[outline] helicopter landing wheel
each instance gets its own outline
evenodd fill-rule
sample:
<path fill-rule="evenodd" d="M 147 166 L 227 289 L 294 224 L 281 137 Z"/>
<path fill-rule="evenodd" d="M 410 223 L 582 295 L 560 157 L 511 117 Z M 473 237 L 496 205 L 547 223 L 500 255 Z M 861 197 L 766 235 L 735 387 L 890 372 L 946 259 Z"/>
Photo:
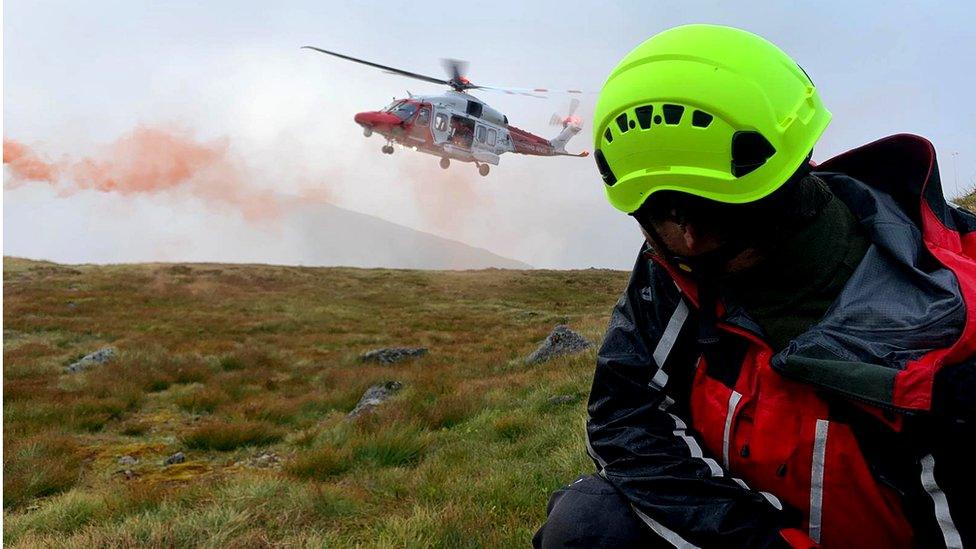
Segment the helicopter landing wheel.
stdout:
<path fill-rule="evenodd" d="M 440 159 L 439 164 L 442 169 L 448 169 L 450 165 L 450 159 L 449 159 L 445 157 Z"/>
<path fill-rule="evenodd" d="M 489 169 L 490 171 L 489 165 L 485 164 L 480 164 L 478 167 L 479 174 L 482 176 L 487 176 L 489 173 Z"/>
<path fill-rule="evenodd" d="M 394 151 L 394 149 L 392 145 L 384 145 L 381 149 L 381 151 L 385 154 L 392 155 Z"/>
<path fill-rule="evenodd" d="M 373 132 L 372 128 L 368 127 L 364 127 L 363 130 L 363 134 L 366 138 L 371 136 Z"/>

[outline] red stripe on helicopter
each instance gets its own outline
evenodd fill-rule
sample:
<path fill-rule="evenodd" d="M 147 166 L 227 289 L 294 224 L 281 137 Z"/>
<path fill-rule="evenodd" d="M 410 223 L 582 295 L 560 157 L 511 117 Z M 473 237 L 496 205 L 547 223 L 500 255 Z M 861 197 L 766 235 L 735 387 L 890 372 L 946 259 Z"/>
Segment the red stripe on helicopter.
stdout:
<path fill-rule="evenodd" d="M 507 128 L 512 139 L 516 153 L 535 155 L 553 155 L 553 149 L 549 140 L 508 124 Z"/>

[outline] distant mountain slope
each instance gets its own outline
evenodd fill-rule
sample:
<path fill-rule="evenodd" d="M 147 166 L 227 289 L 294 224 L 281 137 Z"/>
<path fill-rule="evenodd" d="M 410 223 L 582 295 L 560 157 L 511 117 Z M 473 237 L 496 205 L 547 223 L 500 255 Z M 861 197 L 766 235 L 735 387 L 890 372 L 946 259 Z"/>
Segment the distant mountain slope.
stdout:
<path fill-rule="evenodd" d="M 78 193 L 69 201 L 58 198 L 48 189 L 16 189 L 4 191 L 4 254 L 67 263 L 213 262 L 456 270 L 492 268 L 525 269 L 531 266 L 486 250 L 322 202 L 308 203 L 290 207 L 279 216 L 248 223 L 233 211 L 204 209 L 201 205 L 186 204 L 175 207 L 171 203 L 149 199 L 127 199 L 102 193 Z"/>
<path fill-rule="evenodd" d="M 302 259 L 303 264 L 426 269 L 477 269 L 488 268 L 527 269 L 530 265 L 495 254 L 487 250 L 399 225 L 376 217 L 325 204 L 319 204 L 302 210 L 293 221 L 304 239 L 307 254 Z"/>

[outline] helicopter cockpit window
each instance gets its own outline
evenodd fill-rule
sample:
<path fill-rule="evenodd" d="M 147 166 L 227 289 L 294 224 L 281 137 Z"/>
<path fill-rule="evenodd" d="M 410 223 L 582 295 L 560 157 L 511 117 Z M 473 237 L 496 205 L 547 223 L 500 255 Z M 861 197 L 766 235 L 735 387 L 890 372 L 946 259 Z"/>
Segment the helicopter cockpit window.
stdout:
<path fill-rule="evenodd" d="M 440 113 L 435 116 L 435 130 L 443 132 L 443 131 L 447 131 L 448 126 L 447 117 L 444 113 Z"/>
<path fill-rule="evenodd" d="M 390 111 L 391 114 L 393 114 L 402 120 L 405 120 L 412 116 L 417 110 L 417 105 L 412 103 L 405 102 L 397 105 L 393 107 Z"/>
<path fill-rule="evenodd" d="M 417 117 L 416 124 L 423 126 L 427 126 L 429 124 L 430 116 L 430 110 L 426 107 L 421 108 Z"/>
<path fill-rule="evenodd" d="M 481 126 L 477 127 L 476 136 L 477 141 L 481 143 L 485 143 L 486 137 L 486 132 L 485 127 Z"/>
<path fill-rule="evenodd" d="M 487 140 L 487 144 L 490 146 L 494 147 L 496 143 L 496 138 L 497 134 L 495 129 L 490 129 L 489 131 L 488 129 Z"/>

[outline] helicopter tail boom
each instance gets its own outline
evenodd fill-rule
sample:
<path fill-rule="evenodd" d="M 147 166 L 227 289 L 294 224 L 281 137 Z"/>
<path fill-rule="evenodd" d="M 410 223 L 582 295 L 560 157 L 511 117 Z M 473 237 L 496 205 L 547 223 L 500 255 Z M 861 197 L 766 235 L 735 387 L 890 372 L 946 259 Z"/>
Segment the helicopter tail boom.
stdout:
<path fill-rule="evenodd" d="M 581 131 L 581 125 L 571 124 L 565 126 L 558 136 L 550 140 L 520 129 L 510 125 L 507 127 L 512 138 L 515 153 L 538 156 L 570 156 L 583 157 L 588 156 L 589 152 L 573 153 L 566 151 L 565 146 L 569 140 Z"/>
<path fill-rule="evenodd" d="M 588 152 L 584 151 L 582 153 L 576 154 L 570 153 L 565 150 L 565 146 L 571 138 L 581 131 L 581 125 L 571 124 L 567 124 L 563 129 L 558 136 L 549 141 L 553 149 L 553 155 L 579 156 L 583 157 L 588 155 Z"/>

